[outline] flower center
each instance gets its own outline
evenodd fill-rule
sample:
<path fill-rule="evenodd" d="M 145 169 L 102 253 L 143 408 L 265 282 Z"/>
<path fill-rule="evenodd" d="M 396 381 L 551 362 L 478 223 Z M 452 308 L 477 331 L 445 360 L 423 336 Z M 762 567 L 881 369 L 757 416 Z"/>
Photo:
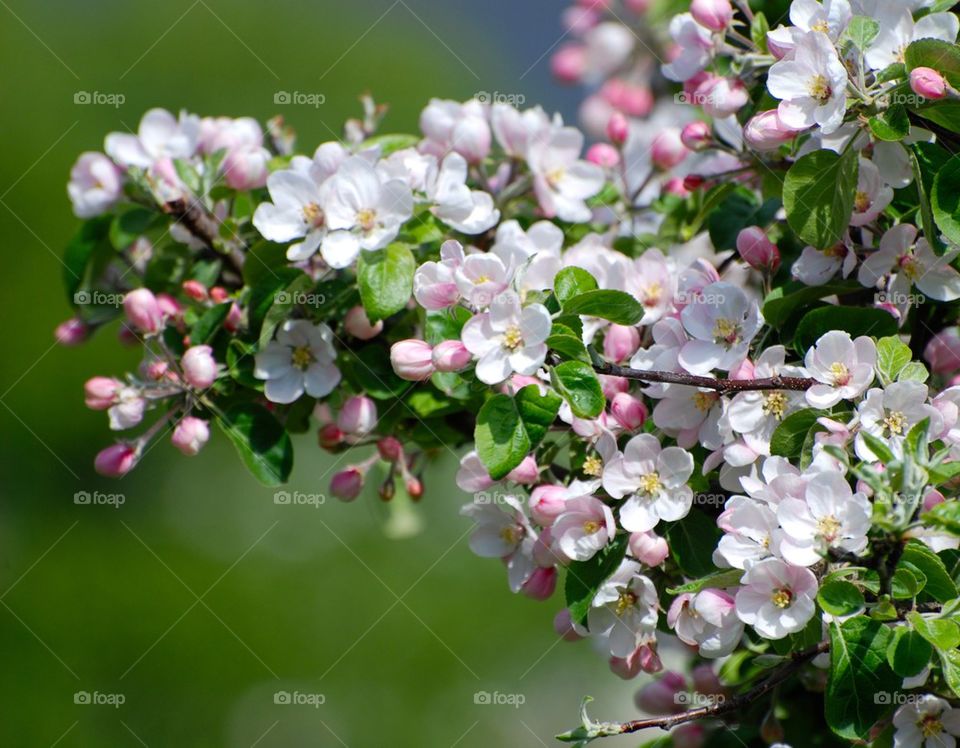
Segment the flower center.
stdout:
<path fill-rule="evenodd" d="M 829 26 L 826 20 L 821 20 L 811 26 L 811 30 L 820 32 L 825 33 L 829 33 Z"/>
<path fill-rule="evenodd" d="M 817 74 L 810 79 L 809 86 L 809 90 L 810 96 L 822 105 L 828 102 L 832 95 L 832 89 L 826 77 L 821 74 Z"/>
<path fill-rule="evenodd" d="M 512 351 L 520 347 L 523 341 L 522 333 L 519 327 L 515 326 L 510 326 L 505 332 L 503 336 L 503 347 Z"/>
<path fill-rule="evenodd" d="M 739 327 L 736 322 L 725 318 L 721 318 L 716 321 L 714 326 L 713 333 L 716 342 L 724 342 L 730 345 L 737 343 L 739 339 Z"/>
<path fill-rule="evenodd" d="M 787 588 L 779 588 L 772 593 L 771 600 L 776 607 L 784 609 L 790 606 L 793 598 L 793 593 Z"/>
<path fill-rule="evenodd" d="M 620 591 L 618 599 L 615 608 L 616 615 L 619 617 L 636 605 L 638 599 L 636 595 L 627 589 L 625 589 Z"/>
<path fill-rule="evenodd" d="M 601 459 L 595 455 L 591 455 L 585 459 L 581 470 L 587 475 L 596 477 L 601 475 L 602 473 L 603 464 Z"/>
<path fill-rule="evenodd" d="M 890 411 L 883 422 L 890 435 L 902 435 L 907 424 L 907 419 L 903 413 L 899 411 Z"/>
<path fill-rule="evenodd" d="M 914 283 L 922 273 L 922 269 L 916 258 L 911 252 L 900 257 L 898 261 L 898 265 L 905 276 Z"/>
<path fill-rule="evenodd" d="M 320 206 L 316 203 L 311 202 L 303 206 L 302 212 L 307 223 L 311 226 L 317 228 L 322 226 L 324 222 L 324 214 Z"/>
<path fill-rule="evenodd" d="M 584 532 L 590 535 L 594 534 L 600 531 L 602 525 L 599 521 L 595 520 L 588 520 L 583 523 L 583 528 Z"/>
<path fill-rule="evenodd" d="M 823 254 L 828 257 L 839 259 L 843 259 L 847 254 L 847 248 L 841 241 L 833 246 L 824 250 L 823 249 Z"/>
<path fill-rule="evenodd" d="M 923 738 L 927 738 L 934 737 L 941 734 L 943 730 L 943 726 L 938 716 L 931 714 L 925 714 L 917 724 Z"/>
<path fill-rule="evenodd" d="M 868 193 L 858 190 L 855 194 L 855 199 L 854 203 L 856 212 L 860 213 L 864 213 L 871 207 L 872 201 Z"/>
<path fill-rule="evenodd" d="M 693 395 L 693 401 L 696 408 L 702 412 L 708 412 L 719 397 L 716 393 L 698 392 Z"/>
<path fill-rule="evenodd" d="M 652 497 L 655 494 L 662 488 L 662 483 L 657 472 L 642 475 L 639 481 L 639 489 L 641 493 Z"/>
<path fill-rule="evenodd" d="M 545 176 L 547 181 L 552 187 L 556 187 L 565 177 L 565 169 L 561 167 L 557 167 L 547 172 Z"/>
<path fill-rule="evenodd" d="M 849 370 L 846 365 L 840 362 L 834 362 L 829 369 L 830 374 L 834 380 L 834 384 L 838 386 L 844 386 L 849 383 L 851 376 Z"/>
<path fill-rule="evenodd" d="M 762 407 L 765 414 L 773 416 L 780 421 L 783 417 L 788 403 L 787 398 L 782 392 L 777 391 L 766 395 Z"/>
<path fill-rule="evenodd" d="M 363 231 L 370 231 L 375 227 L 376 213 L 373 209 L 362 209 L 356 213 L 356 221 Z"/>
<path fill-rule="evenodd" d="M 830 514 L 829 516 L 820 518 L 817 525 L 819 534 L 828 542 L 832 542 L 837 536 L 841 528 L 841 524 L 839 520 Z"/>
<path fill-rule="evenodd" d="M 293 366 L 304 371 L 313 363 L 315 359 L 309 346 L 303 345 L 293 349 L 291 357 Z"/>
<path fill-rule="evenodd" d="M 474 285 L 481 285 L 490 282 L 491 278 L 486 275 L 481 275 L 476 277 L 473 281 Z"/>
<path fill-rule="evenodd" d="M 662 284 L 658 282 L 653 282 L 644 289 L 643 305 L 649 307 L 656 307 L 660 302 L 663 290 Z"/>
<path fill-rule="evenodd" d="M 514 545 L 518 543 L 520 539 L 521 531 L 518 527 L 512 525 L 503 528 L 499 533 L 501 538 L 509 544 Z"/>

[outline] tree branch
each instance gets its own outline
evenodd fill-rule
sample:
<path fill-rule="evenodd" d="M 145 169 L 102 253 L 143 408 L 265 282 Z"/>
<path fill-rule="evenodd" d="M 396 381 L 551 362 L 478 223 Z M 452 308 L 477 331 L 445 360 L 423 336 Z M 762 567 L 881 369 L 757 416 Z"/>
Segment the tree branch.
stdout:
<path fill-rule="evenodd" d="M 630 721 L 619 724 L 621 734 L 632 733 L 644 729 L 656 727 L 666 730 L 683 723 L 701 719 L 719 717 L 739 710 L 765 696 L 781 683 L 793 675 L 804 665 L 815 657 L 829 650 L 829 641 L 824 641 L 810 649 L 792 654 L 789 662 L 783 665 L 769 677 L 746 692 L 708 706 L 701 707 L 673 715 Z"/>
<path fill-rule="evenodd" d="M 762 391 L 779 390 L 804 391 L 818 383 L 815 379 L 809 378 L 780 376 L 757 379 L 719 379 L 682 373 L 661 371 L 646 371 L 605 363 L 594 363 L 593 369 L 599 374 L 622 377 L 649 383 L 662 383 L 677 384 L 713 390 L 723 394 L 751 391 Z"/>
<path fill-rule="evenodd" d="M 238 273 L 242 272 L 244 261 L 244 256 L 241 243 L 233 239 L 223 240 L 220 236 L 220 225 L 215 216 L 209 213 L 198 200 L 186 198 L 179 198 L 162 204 L 163 211 L 172 216 L 195 237 L 216 253 L 227 257 Z M 223 249 L 218 248 L 218 243 Z"/>

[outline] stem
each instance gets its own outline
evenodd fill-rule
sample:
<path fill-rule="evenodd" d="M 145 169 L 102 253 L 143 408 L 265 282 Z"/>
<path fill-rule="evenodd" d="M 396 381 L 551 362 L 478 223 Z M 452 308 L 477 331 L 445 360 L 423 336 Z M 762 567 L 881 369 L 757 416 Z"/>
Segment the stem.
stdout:
<path fill-rule="evenodd" d="M 756 379 L 718 379 L 675 372 L 638 370 L 607 363 L 594 363 L 593 369 L 599 374 L 622 377 L 649 383 L 664 383 L 684 385 L 714 390 L 722 394 L 752 391 L 789 390 L 794 391 L 804 391 L 818 383 L 816 379 L 808 378 L 775 376 L 775 377 Z"/>
<path fill-rule="evenodd" d="M 680 724 L 700 719 L 716 717 L 736 711 L 763 697 L 796 672 L 811 659 L 829 650 L 829 641 L 823 641 L 811 649 L 791 655 L 791 660 L 776 671 L 767 679 L 745 692 L 718 703 L 694 709 L 678 714 L 660 717 L 629 721 L 619 724 L 620 734 L 630 733 L 649 728 L 656 727 L 666 730 Z"/>
<path fill-rule="evenodd" d="M 216 218 L 205 209 L 199 201 L 185 198 L 180 198 L 162 204 L 163 211 L 172 216 L 194 236 L 201 241 L 210 249 L 220 254 L 225 254 L 216 248 L 216 244 L 219 239 L 219 224 Z M 226 250 L 226 256 L 238 272 L 242 271 L 244 256 L 242 250 L 237 241 L 231 240 L 223 243 Z"/>

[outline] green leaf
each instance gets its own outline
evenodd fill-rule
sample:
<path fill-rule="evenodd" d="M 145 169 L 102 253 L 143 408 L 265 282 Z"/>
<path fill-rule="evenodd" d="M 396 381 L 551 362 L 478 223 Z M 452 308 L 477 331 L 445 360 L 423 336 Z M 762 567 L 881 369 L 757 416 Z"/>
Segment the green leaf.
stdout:
<path fill-rule="evenodd" d="M 876 456 L 882 463 L 886 464 L 894 462 L 896 458 L 893 452 L 885 442 L 874 435 L 869 433 L 861 429 L 860 434 L 867 446 Z"/>
<path fill-rule="evenodd" d="M 891 593 L 893 598 L 902 600 L 915 598 L 922 589 L 925 582 L 925 577 L 922 582 L 908 567 L 903 567 L 895 570 L 891 582 Z"/>
<path fill-rule="evenodd" d="M 555 420 L 562 402 L 562 398 L 549 391 L 545 394 L 541 394 L 537 385 L 531 384 L 522 388 L 516 393 L 515 400 L 516 406 L 530 441 L 530 449 L 534 448 L 540 443 Z"/>
<path fill-rule="evenodd" d="M 545 341 L 549 348 L 559 354 L 562 358 L 582 361 L 586 363 L 590 363 L 590 356 L 585 346 L 580 338 L 570 334 L 551 334 Z"/>
<path fill-rule="evenodd" d="M 768 48 L 767 45 L 767 34 L 769 31 L 769 23 L 764 13 L 760 11 L 755 13 L 753 21 L 751 23 L 751 39 L 761 53 L 766 53 Z"/>
<path fill-rule="evenodd" d="M 123 250 L 131 245 L 148 230 L 157 218 L 158 214 L 141 206 L 132 206 L 117 213 L 110 224 L 109 233 L 110 242 L 116 250 Z"/>
<path fill-rule="evenodd" d="M 879 337 L 895 335 L 898 329 L 897 323 L 893 316 L 879 308 L 844 307 L 840 309 L 834 306 L 826 306 L 812 310 L 803 316 L 797 327 L 794 342 L 795 349 L 803 355 L 818 339 L 827 332 L 834 330 L 846 331 L 854 338 L 864 335 Z"/>
<path fill-rule="evenodd" d="M 233 302 L 227 302 L 208 309 L 202 315 L 193 325 L 190 332 L 190 345 L 198 345 L 208 343 L 219 330 L 229 313 Z"/>
<path fill-rule="evenodd" d="M 897 675 L 906 678 L 916 676 L 928 665 L 933 652 L 933 647 L 917 631 L 904 627 L 897 627 L 894 637 L 887 651 L 888 664 Z"/>
<path fill-rule="evenodd" d="M 953 649 L 960 643 L 960 628 L 953 620 L 933 618 L 924 618 L 919 612 L 912 611 L 907 614 L 907 620 L 922 638 L 938 649 L 945 651 Z"/>
<path fill-rule="evenodd" d="M 945 163 L 938 171 L 933 183 L 933 187 L 930 196 L 930 202 L 934 221 L 949 241 L 955 244 L 960 243 L 960 153 Z"/>
<path fill-rule="evenodd" d="M 836 580 L 825 583 L 820 589 L 817 595 L 817 600 L 823 610 L 828 613 L 835 616 L 849 616 L 862 609 L 865 603 L 864 596 L 860 589 L 850 582 L 842 580 Z"/>
<path fill-rule="evenodd" d="M 888 384 L 896 380 L 897 375 L 912 360 L 912 354 L 910 348 L 900 340 L 898 336 L 881 337 L 877 342 L 877 369 L 883 382 Z"/>
<path fill-rule="evenodd" d="M 245 285 L 253 287 L 262 282 L 267 277 L 277 277 L 277 269 L 286 268 L 288 263 L 286 256 L 286 246 L 266 241 L 262 241 L 255 244 L 244 254 L 243 276 Z"/>
<path fill-rule="evenodd" d="M 380 400 L 389 400 L 400 395 L 413 386 L 400 378 L 394 371 L 390 362 L 389 351 L 381 345 L 373 343 L 358 350 L 349 350 L 344 353 L 341 363 L 341 370 L 345 378 L 355 386 L 357 390 L 364 392 L 372 398 Z"/>
<path fill-rule="evenodd" d="M 844 37 L 849 39 L 861 52 L 865 51 L 878 34 L 880 29 L 880 25 L 877 21 L 870 17 L 857 15 L 851 19 L 844 33 Z"/>
<path fill-rule="evenodd" d="M 825 715 L 828 724 L 837 735 L 848 740 L 865 740 L 874 724 L 885 715 L 893 701 L 892 695 L 898 690 L 901 680 L 888 665 L 886 654 L 893 634 L 883 623 L 858 615 L 840 624 L 836 622 L 830 623 L 831 663 L 825 701 Z M 891 697 L 885 700 L 877 699 L 881 693 Z"/>
<path fill-rule="evenodd" d="M 306 299 L 315 286 L 312 278 L 306 274 L 298 271 L 298 273 L 291 282 L 273 296 L 272 302 L 264 315 L 258 338 L 258 344 L 260 348 L 265 347 L 272 339 L 277 327 L 284 321 L 290 317 L 291 310 L 300 304 L 301 300 Z"/>
<path fill-rule="evenodd" d="M 838 242 L 849 225 L 857 185 L 859 164 L 855 150 L 851 149 L 842 156 L 830 150 L 816 150 L 802 157 L 794 163 L 787 173 L 783 190 L 783 200 L 789 225 L 801 239 L 819 249 L 829 248 Z"/>
<path fill-rule="evenodd" d="M 914 565 L 926 576 L 927 580 L 924 591 L 939 602 L 944 603 L 960 596 L 957 586 L 940 558 L 927 546 L 920 541 L 912 540 L 905 545 L 900 562 Z"/>
<path fill-rule="evenodd" d="M 960 502 L 954 497 L 935 506 L 929 511 L 922 515 L 921 519 L 925 525 L 937 527 L 941 528 L 954 535 L 960 536 Z"/>
<path fill-rule="evenodd" d="M 236 405 L 217 418 L 218 424 L 237 450 L 248 470 L 264 485 L 275 486 L 287 482 L 293 465 L 293 447 L 288 433 L 269 411 L 257 404 L 249 403 Z"/>
<path fill-rule="evenodd" d="M 800 456 L 805 440 L 810 429 L 816 425 L 817 418 L 827 415 L 825 411 L 807 408 L 791 414 L 782 420 L 775 430 L 771 438 L 770 447 L 771 455 L 795 459 Z"/>
<path fill-rule="evenodd" d="M 960 47 L 950 42 L 929 38 L 913 41 L 905 50 L 904 59 L 907 72 L 919 67 L 929 67 L 943 74 L 954 87 L 960 85 Z"/>
<path fill-rule="evenodd" d="M 497 394 L 487 400 L 480 409 L 477 419 L 474 436 L 478 452 L 482 462 L 494 480 L 502 479 L 521 462 L 531 449 L 531 442 L 514 400 L 506 394 Z"/>
<path fill-rule="evenodd" d="M 564 268 L 557 273 L 554 282 L 554 292 L 561 306 L 565 305 L 570 299 L 587 292 L 597 290 L 598 286 L 597 282 L 591 274 L 582 268 L 572 266 Z"/>
<path fill-rule="evenodd" d="M 411 297 L 414 272 L 416 268 L 416 261 L 410 248 L 406 244 L 394 243 L 384 249 L 373 252 L 364 251 L 360 253 L 357 265 L 357 280 L 362 302 L 368 317 L 373 323 L 391 316 L 405 307 Z"/>
<path fill-rule="evenodd" d="M 363 150 L 370 148 L 379 147 L 381 157 L 385 157 L 396 151 L 416 146 L 420 139 L 418 136 L 402 133 L 396 134 L 387 133 L 370 137 L 362 143 L 359 148 Z"/>
<path fill-rule="evenodd" d="M 686 576 L 694 578 L 704 577 L 717 571 L 712 559 L 713 551 L 722 534 L 713 518 L 697 508 L 693 508 L 686 517 L 670 525 L 665 534 L 671 551 L 671 556 Z"/>
<path fill-rule="evenodd" d="M 581 361 L 568 361 L 558 365 L 551 370 L 551 382 L 559 394 L 570 404 L 572 412 L 577 417 L 590 419 L 598 417 L 605 407 L 605 400 L 599 380 L 591 366 Z"/>
<path fill-rule="evenodd" d="M 793 314 L 802 309 L 815 304 L 823 298 L 833 295 L 841 295 L 862 290 L 863 286 L 855 281 L 846 282 L 839 281 L 819 286 L 802 286 L 797 290 L 786 294 L 783 287 L 775 288 L 765 299 L 763 307 L 763 315 L 767 324 L 775 330 L 780 330 L 782 334 L 790 331 L 782 329 Z"/>
<path fill-rule="evenodd" d="M 595 290 L 582 293 L 568 300 L 563 306 L 563 311 L 568 314 L 577 314 L 601 318 L 622 325 L 635 325 L 643 318 L 645 311 L 643 305 L 630 295 L 622 291 L 610 290 Z"/>
<path fill-rule="evenodd" d="M 717 588 L 719 589 L 736 586 L 739 584 L 744 572 L 738 569 L 730 569 L 717 572 L 676 587 L 667 588 L 667 592 L 672 595 L 678 595 L 688 593 L 695 593 L 707 588 Z"/>
<path fill-rule="evenodd" d="M 906 109 L 903 105 L 895 104 L 869 120 L 869 126 L 873 134 L 880 140 L 892 142 L 900 141 L 908 135 L 910 131 L 909 117 Z"/>
<path fill-rule="evenodd" d="M 599 588 L 619 566 L 626 554 L 628 537 L 622 535 L 602 549 L 590 559 L 585 561 L 574 561 L 568 565 L 565 583 L 565 599 L 572 620 L 582 625 L 586 625 L 587 616 L 592 602 Z"/>
<path fill-rule="evenodd" d="M 944 679 L 951 690 L 958 697 L 960 697 L 960 651 L 954 649 L 950 649 L 952 650 L 939 652 L 941 667 Z"/>
<path fill-rule="evenodd" d="M 67 246 L 63 260 L 63 280 L 68 302 L 75 307 L 77 292 L 87 284 L 92 266 L 98 264 L 97 258 L 107 261 L 115 255 L 110 245 L 106 240 L 111 220 L 109 215 L 85 221 Z"/>
<path fill-rule="evenodd" d="M 468 310 L 460 306 L 443 310 L 427 312 L 424 325 L 424 341 L 434 346 L 445 340 L 459 340 L 463 326 L 472 316 Z"/>

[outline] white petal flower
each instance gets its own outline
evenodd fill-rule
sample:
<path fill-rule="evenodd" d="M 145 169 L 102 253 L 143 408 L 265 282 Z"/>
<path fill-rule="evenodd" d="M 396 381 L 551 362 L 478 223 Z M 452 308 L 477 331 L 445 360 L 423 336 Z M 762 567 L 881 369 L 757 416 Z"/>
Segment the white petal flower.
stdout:
<path fill-rule="evenodd" d="M 863 393 L 875 379 L 876 345 L 868 336 L 862 336 L 853 341 L 848 333 L 834 330 L 825 334 L 808 351 L 805 358 L 805 366 L 810 376 L 820 382 L 806 390 L 806 401 L 814 407 L 822 409 L 832 407 L 843 399 L 853 399 Z"/>
<path fill-rule="evenodd" d="M 547 352 L 546 339 L 550 335 L 551 320 L 549 311 L 541 304 L 534 304 L 521 308 L 519 297 L 510 290 L 493 299 L 490 311 L 474 316 L 465 324 L 461 333 L 461 340 L 469 351 L 479 359 L 476 366 L 476 377 L 486 384 L 498 384 L 514 373 L 533 376 L 543 363 Z"/>
<path fill-rule="evenodd" d="M 777 62 L 770 68 L 767 85 L 771 94 L 782 101 L 777 109 L 780 120 L 788 127 L 799 130 L 819 125 L 825 134 L 834 133 L 842 124 L 846 109 L 847 71 L 839 58 L 832 42 L 827 35 L 813 30 L 800 38 L 791 57 Z"/>
<path fill-rule="evenodd" d="M 779 639 L 803 629 L 816 612 L 815 598 L 818 587 L 817 579 L 809 569 L 789 565 L 780 559 L 770 558 L 752 565 L 741 580 L 741 586 L 735 597 L 736 612 L 741 621 L 752 626 L 764 638 Z"/>
<path fill-rule="evenodd" d="M 650 579 L 640 573 L 640 564 L 631 560 L 624 560 L 618 568 L 601 586 L 593 600 L 588 616 L 588 627 L 592 634 L 606 636 L 612 656 L 624 658 L 629 656 L 641 642 L 655 636 L 658 617 L 658 598 L 656 589 Z"/>
<path fill-rule="evenodd" d="M 314 325 L 306 320 L 287 320 L 279 328 L 275 339 L 269 343 L 255 357 L 254 377 L 266 380 L 264 392 L 269 401 L 283 404 L 292 403 L 305 393 L 310 396 L 318 398 L 328 395 L 340 381 L 341 375 L 335 364 L 336 352 L 332 343 L 333 333 L 326 324 Z"/>
<path fill-rule="evenodd" d="M 528 162 L 533 178 L 535 192 L 544 215 L 571 222 L 583 222 L 590 219 L 591 211 L 584 201 L 600 192 L 604 184 L 604 173 L 600 166 L 579 159 L 583 144 L 583 134 L 574 127 L 557 127 L 552 130 L 549 136 L 531 145 L 528 152 Z"/>
<path fill-rule="evenodd" d="M 685 344 L 679 354 L 678 361 L 682 367 L 693 374 L 704 375 L 715 369 L 728 370 L 745 358 L 751 342 L 759 330 L 763 321 L 757 303 L 749 299 L 741 289 L 731 283 L 717 282 L 706 286 L 681 312 L 683 327 L 693 339 Z"/>

